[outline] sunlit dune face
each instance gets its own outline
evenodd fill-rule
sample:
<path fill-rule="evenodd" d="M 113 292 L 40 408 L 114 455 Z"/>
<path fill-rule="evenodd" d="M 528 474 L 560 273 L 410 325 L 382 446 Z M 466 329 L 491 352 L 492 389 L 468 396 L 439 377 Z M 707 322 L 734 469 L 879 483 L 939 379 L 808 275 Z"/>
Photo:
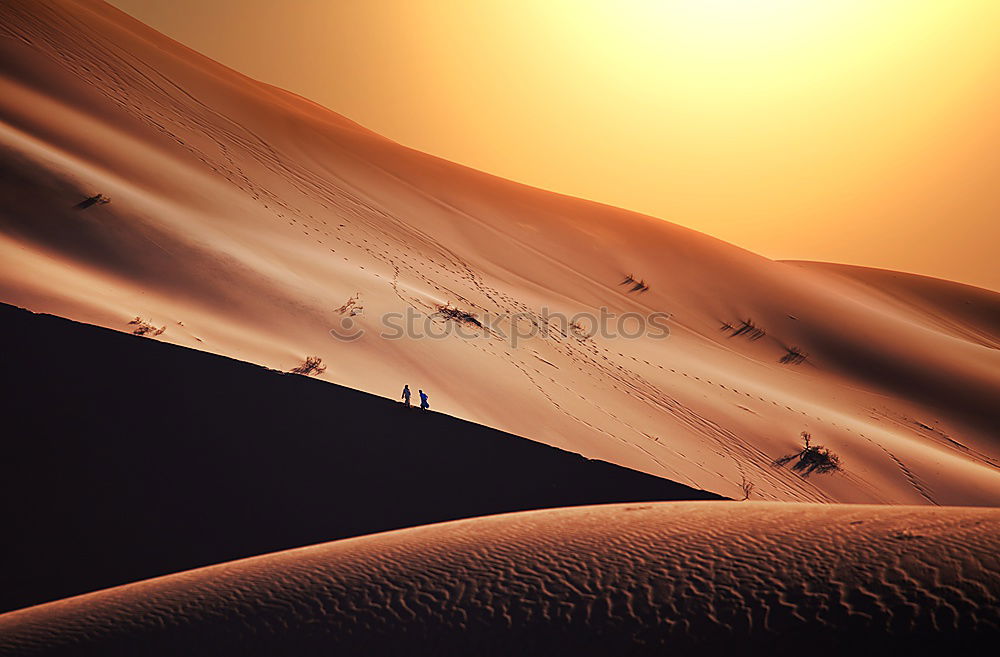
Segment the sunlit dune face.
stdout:
<path fill-rule="evenodd" d="M 176 0 L 116 0 L 116 4 L 201 51 L 251 75 L 297 91 L 407 145 L 516 180 L 641 211 L 709 233 L 771 257 L 827 260 L 908 270 L 1000 288 L 990 246 L 1000 239 L 1000 196 L 993 191 L 1000 172 L 1000 126 L 994 114 L 1000 99 L 1000 3 L 993 0 L 528 0 L 465 2 L 382 0 L 360 3 Z"/>

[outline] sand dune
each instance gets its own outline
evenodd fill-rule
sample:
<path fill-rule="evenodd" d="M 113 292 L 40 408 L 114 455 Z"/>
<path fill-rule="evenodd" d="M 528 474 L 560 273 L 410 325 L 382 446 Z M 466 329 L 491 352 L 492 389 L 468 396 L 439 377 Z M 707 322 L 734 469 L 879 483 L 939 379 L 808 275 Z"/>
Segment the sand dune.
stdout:
<path fill-rule="evenodd" d="M 285 370 L 312 354 L 330 363 L 326 380 L 392 398 L 405 381 L 430 391 L 435 408 L 466 419 L 730 497 L 741 497 L 743 482 L 753 483 L 753 499 L 974 505 L 1000 502 L 997 400 L 1000 396 L 998 295 L 981 289 L 967 292 L 975 311 L 958 307 L 923 283 L 917 286 L 770 260 L 664 221 L 511 183 L 402 147 L 304 99 L 246 78 L 182 47 L 97 0 L 7 0 L 0 7 L 0 301 L 121 330 L 137 315 L 166 330 L 158 339 Z M 669 339 L 583 338 L 554 330 L 512 346 L 499 335 L 546 323 L 542 308 L 572 316 L 604 307 L 615 313 L 671 313 Z M 474 315 L 521 312 L 487 337 L 389 340 L 379 337 L 382 316 L 411 309 L 429 315 L 445 303 Z M 799 447 L 803 430 L 842 457 L 844 472 L 806 478 L 770 463 Z M 359 341 L 337 342 L 328 333 L 347 319 L 343 309 L 351 297 L 365 310 L 350 320 L 368 331 Z M 757 341 L 719 329 L 745 320 L 767 332 Z M 618 285 L 629 272 L 650 286 L 639 294 Z M 97 193 L 112 200 L 80 211 L 73 206 Z M 779 362 L 791 347 L 806 356 L 800 364 Z M 450 321 L 439 317 L 430 325 L 442 331 Z"/>
<path fill-rule="evenodd" d="M 1 609 L 102 589 L 0 615 L 0 655 L 462 655 L 971 654 L 976 643 L 1000 639 L 1000 509 L 1000 470 L 1000 293 L 927 277 L 836 264 L 774 261 L 659 219 L 516 184 L 406 148 L 312 102 L 238 74 L 164 37 L 99 0 L 5 0 L 0 12 L 0 301 L 72 319 L 42 317 L 0 303 L 6 474 L 0 480 L 4 528 Z M 628 338 L 616 320 L 592 335 L 592 316 L 670 319 Z M 431 414 L 392 404 L 404 383 L 431 392 Z M 323 358 L 322 381 L 284 373 L 307 357 Z M 646 502 L 718 495 L 750 502 Z M 390 338 L 399 313 L 413 313 L 415 325 Z M 794 466 L 833 464 L 832 473 Z"/>
<path fill-rule="evenodd" d="M 865 287 L 865 294 L 874 294 L 894 306 L 897 312 L 908 312 L 910 321 L 919 322 L 931 330 L 950 333 L 956 338 L 978 343 L 994 349 L 1000 348 L 997 338 L 1000 325 L 1000 296 L 993 292 L 964 284 L 913 274 L 863 267 L 817 262 L 787 261 L 794 265 L 826 272 L 854 281 Z"/>
<path fill-rule="evenodd" d="M 319 542 L 433 522 L 520 510 L 610 502 L 714 499 L 711 494 L 436 413 L 426 413 L 364 393 L 301 376 L 278 373 L 230 359 L 48 316 L 39 316 L 0 304 L 0 342 L 18 347 L 5 354 L 0 374 L 0 415 L 5 439 L 0 494 L 4 541 L 0 541 L 0 612 L 168 573 Z"/>
<path fill-rule="evenodd" d="M 0 616 L 0 655 L 356 655 L 724 655 L 842 655 L 855 648 L 863 654 L 972 654 L 976 641 L 995 642 L 1000 634 L 1000 567 L 1000 510 L 985 509 L 716 502 L 685 502 L 569 508 L 479 518 L 355 538 L 187 572 L 23 610 Z"/>

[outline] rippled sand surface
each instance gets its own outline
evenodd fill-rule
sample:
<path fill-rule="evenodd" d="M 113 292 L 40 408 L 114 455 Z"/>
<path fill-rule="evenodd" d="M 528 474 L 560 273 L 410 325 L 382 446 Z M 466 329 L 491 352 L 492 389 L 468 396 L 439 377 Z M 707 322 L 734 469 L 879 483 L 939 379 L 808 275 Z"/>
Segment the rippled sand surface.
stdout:
<path fill-rule="evenodd" d="M 583 507 L 501 515 L 420 527 L 334 542 L 182 573 L 36 607 L 0 616 L 0 655 L 580 655 L 841 654 L 849 648 L 884 649 L 890 654 L 969 654 L 975 640 L 997 639 L 1000 628 L 1000 510 L 986 509 L 717 502 L 684 502 Z"/>

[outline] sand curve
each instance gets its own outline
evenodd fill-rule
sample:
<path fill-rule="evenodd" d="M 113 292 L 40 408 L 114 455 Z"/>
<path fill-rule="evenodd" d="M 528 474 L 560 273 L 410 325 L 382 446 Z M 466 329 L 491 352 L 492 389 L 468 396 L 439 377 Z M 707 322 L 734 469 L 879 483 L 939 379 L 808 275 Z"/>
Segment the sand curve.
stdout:
<path fill-rule="evenodd" d="M 334 542 L 191 571 L 0 615 L 0 655 L 193 655 L 362 654 L 371 655 L 732 654 L 838 654 L 855 647 L 931 655 L 947 646 L 948 654 L 962 654 L 978 641 L 1000 637 L 1000 513 L 999 509 L 695 502 L 594 506 L 509 514 L 426 526 Z"/>

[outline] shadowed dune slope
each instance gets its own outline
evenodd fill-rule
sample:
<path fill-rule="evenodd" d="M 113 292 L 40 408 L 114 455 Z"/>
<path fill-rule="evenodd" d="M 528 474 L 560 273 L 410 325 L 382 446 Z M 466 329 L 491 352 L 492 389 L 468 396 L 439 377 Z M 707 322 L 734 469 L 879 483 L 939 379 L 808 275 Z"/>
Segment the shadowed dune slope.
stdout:
<path fill-rule="evenodd" d="M 179 347 L 0 305 L 0 340 L 6 346 L 0 376 L 0 413 L 4 422 L 0 509 L 4 540 L 0 542 L 0 609 L 4 610 L 213 563 L 355 535 L 451 519 L 525 509 L 633 500 L 712 499 L 718 496 L 439 414 L 423 412 L 354 390 Z"/>
<path fill-rule="evenodd" d="M 831 263 L 803 261 L 784 261 L 789 264 L 830 274 L 851 280 L 895 306 L 900 311 L 911 313 L 913 319 L 932 329 L 950 333 L 959 339 L 972 341 L 994 349 L 1000 348 L 1000 295 L 987 289 L 921 275 L 881 269 Z"/>
<path fill-rule="evenodd" d="M 545 655 L 842 655 L 855 648 L 860 654 L 971 655 L 977 642 L 1000 639 L 1000 566 L 1000 509 L 717 502 L 683 502 L 557 509 L 472 519 L 351 539 L 215 566 L 0 615 L 0 655 L 248 655 Z"/>

